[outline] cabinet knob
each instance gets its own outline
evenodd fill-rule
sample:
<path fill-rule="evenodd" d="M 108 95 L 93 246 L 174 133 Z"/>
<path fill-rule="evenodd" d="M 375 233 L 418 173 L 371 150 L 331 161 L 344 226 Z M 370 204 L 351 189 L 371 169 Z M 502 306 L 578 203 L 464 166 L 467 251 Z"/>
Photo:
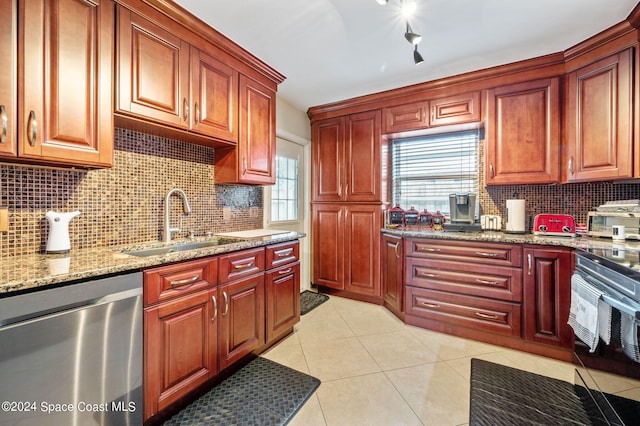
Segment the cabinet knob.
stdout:
<path fill-rule="evenodd" d="M 6 109 L 5 105 L 0 105 L 0 114 L 1 126 L 0 143 L 5 143 L 7 139 L 8 118 L 7 116 Z"/>
<path fill-rule="evenodd" d="M 29 144 L 33 147 L 37 146 L 36 145 L 37 137 L 37 123 L 35 111 L 31 110 L 29 114 L 29 117 L 27 125 L 27 136 Z"/>

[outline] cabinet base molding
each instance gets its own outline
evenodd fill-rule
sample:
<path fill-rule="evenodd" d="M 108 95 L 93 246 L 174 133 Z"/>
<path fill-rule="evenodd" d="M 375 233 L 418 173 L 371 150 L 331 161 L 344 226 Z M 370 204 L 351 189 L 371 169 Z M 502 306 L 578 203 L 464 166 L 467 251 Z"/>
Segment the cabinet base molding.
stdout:
<path fill-rule="evenodd" d="M 543 345 L 525 341 L 518 337 L 511 337 L 483 331 L 471 328 L 462 327 L 435 320 L 420 317 L 414 315 L 406 314 L 404 319 L 405 323 L 411 325 L 455 336 L 469 339 L 522 351 L 563 361 L 568 362 L 573 362 L 573 348 L 563 348 Z"/>
<path fill-rule="evenodd" d="M 390 303 L 385 300 L 384 302 L 383 300 L 383 305 L 386 309 L 392 313 L 398 318 L 404 322 L 405 320 L 405 313 L 399 310 L 397 307 Z"/>
<path fill-rule="evenodd" d="M 380 296 L 373 296 L 356 293 L 343 290 L 338 290 L 331 288 L 323 286 L 318 285 L 317 288 L 319 292 L 334 296 L 342 297 L 354 300 L 371 303 L 379 305 L 383 305 L 383 298 Z"/>

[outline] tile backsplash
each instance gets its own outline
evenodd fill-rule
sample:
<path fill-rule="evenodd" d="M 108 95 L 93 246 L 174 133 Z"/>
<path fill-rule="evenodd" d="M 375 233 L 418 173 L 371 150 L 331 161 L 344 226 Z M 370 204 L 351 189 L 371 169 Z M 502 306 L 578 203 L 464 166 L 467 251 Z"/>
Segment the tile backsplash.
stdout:
<path fill-rule="evenodd" d="M 183 214 L 180 198 L 172 197 L 171 224 L 181 229 L 174 237 L 182 238 L 191 230 L 197 235 L 214 232 L 262 228 L 263 197 L 261 187 L 215 185 L 214 149 L 128 130 L 116 128 L 114 166 L 109 169 L 86 171 L 38 168 L 0 164 L 0 206 L 9 209 L 9 232 L 0 232 L 0 253 L 1 257 L 41 252 L 45 247 L 49 224 L 44 216 L 47 211 L 81 211 L 81 215 L 72 220 L 69 227 L 72 248 L 85 248 L 137 243 L 158 240 L 163 226 L 165 196 L 171 188 L 181 188 L 186 192 L 192 208 L 190 215 Z M 231 209 L 231 219 L 223 222 L 223 206 Z M 250 217 L 250 207 L 257 207 L 258 217 Z"/>

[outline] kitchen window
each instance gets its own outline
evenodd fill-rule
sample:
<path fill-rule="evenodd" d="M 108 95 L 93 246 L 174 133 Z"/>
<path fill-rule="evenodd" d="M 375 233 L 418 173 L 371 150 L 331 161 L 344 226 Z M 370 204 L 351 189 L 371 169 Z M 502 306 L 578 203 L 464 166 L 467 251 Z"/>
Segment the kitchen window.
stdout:
<path fill-rule="evenodd" d="M 478 153 L 482 130 L 477 130 L 431 135 L 420 137 L 393 140 L 391 148 L 391 188 L 392 202 L 399 205 L 405 210 L 413 206 L 421 212 L 425 207 L 431 212 L 449 213 L 449 193 L 478 193 L 479 177 L 479 157 Z"/>
<path fill-rule="evenodd" d="M 276 180 L 275 184 L 271 189 L 271 222 L 298 221 L 298 159 L 282 156 L 276 156 Z"/>

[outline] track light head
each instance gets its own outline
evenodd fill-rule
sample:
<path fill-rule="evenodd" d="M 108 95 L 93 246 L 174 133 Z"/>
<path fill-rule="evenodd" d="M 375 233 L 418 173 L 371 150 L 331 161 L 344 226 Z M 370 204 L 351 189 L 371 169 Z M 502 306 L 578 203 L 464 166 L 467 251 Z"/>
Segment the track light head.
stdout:
<path fill-rule="evenodd" d="M 415 66 L 416 65 L 420 64 L 425 61 L 424 60 L 422 56 L 418 51 L 418 48 L 417 43 L 414 48 L 414 54 L 413 52 Z"/>
<path fill-rule="evenodd" d="M 376 0 L 378 4 L 382 5 L 386 5 L 387 4 L 389 0 Z"/>
<path fill-rule="evenodd" d="M 422 36 L 416 33 L 415 34 L 407 21 L 406 26 L 406 31 L 404 35 L 407 41 L 412 44 L 415 45 L 419 44 L 422 39 Z"/>

